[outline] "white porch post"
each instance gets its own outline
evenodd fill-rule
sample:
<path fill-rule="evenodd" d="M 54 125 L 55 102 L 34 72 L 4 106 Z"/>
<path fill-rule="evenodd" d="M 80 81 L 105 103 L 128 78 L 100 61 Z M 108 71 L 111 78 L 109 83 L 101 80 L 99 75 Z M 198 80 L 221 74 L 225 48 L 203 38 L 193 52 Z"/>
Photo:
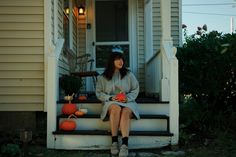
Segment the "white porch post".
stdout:
<path fill-rule="evenodd" d="M 160 5 L 161 3 L 160 9 L 161 7 L 161 32 L 162 34 L 161 39 L 161 43 L 162 61 L 162 71 L 161 88 L 160 97 L 161 101 L 169 101 L 169 93 L 170 87 L 168 77 L 169 79 L 169 65 L 166 57 L 164 57 L 163 50 L 163 43 L 166 41 L 172 41 L 171 34 L 171 1 L 169 0 L 161 0 Z"/>
<path fill-rule="evenodd" d="M 176 48 L 173 47 L 173 43 L 171 35 L 171 0 L 161 0 L 161 26 L 162 34 L 161 43 L 162 65 L 162 69 L 161 90 L 161 97 L 160 97 L 162 101 L 169 101 L 170 104 L 169 108 L 170 126 L 170 132 L 174 134 L 173 138 L 172 136 L 171 144 L 174 145 L 178 144 L 179 132 L 179 113 L 178 92 L 178 61 L 176 57 L 175 56 L 176 52 Z M 164 46 L 167 46 L 165 50 L 164 51 Z M 164 52 L 167 51 L 169 52 Z"/>
<path fill-rule="evenodd" d="M 58 11 L 57 13 L 58 7 L 58 0 L 54 0 L 54 7 L 51 3 L 51 1 L 45 0 L 44 1 L 44 72 L 44 79 L 45 77 L 44 84 L 45 89 L 44 92 L 44 103 L 45 105 L 44 110 L 47 111 L 47 148 L 54 148 L 54 137 L 52 133 L 52 132 L 56 130 L 56 110 L 57 112 L 56 102 L 58 98 L 58 68 L 57 68 L 59 56 L 62 50 L 64 42 L 64 39 L 58 39 L 58 34 L 57 32 L 58 28 L 57 24 L 58 22 L 56 16 L 57 18 Z M 53 29 L 54 29 L 54 37 L 50 34 L 53 34 L 51 33 Z M 54 21 L 51 19 L 52 15 L 53 13 L 54 15 Z M 54 28 L 50 26 L 53 24 L 51 23 L 54 22 Z M 54 12 L 51 11 L 52 6 L 54 9 Z M 54 44 L 53 42 L 52 38 L 53 39 L 54 39 Z"/>

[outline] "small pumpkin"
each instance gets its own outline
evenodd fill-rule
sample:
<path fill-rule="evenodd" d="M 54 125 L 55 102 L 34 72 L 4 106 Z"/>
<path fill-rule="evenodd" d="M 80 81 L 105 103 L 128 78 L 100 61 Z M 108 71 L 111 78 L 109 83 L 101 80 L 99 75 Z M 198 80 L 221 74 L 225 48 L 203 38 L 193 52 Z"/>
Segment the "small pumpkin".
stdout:
<path fill-rule="evenodd" d="M 86 115 L 85 114 L 85 112 L 78 110 L 74 113 L 74 114 L 79 117 Z"/>
<path fill-rule="evenodd" d="M 68 118 L 68 119 L 62 121 L 59 126 L 60 129 L 66 131 L 72 131 L 76 129 L 76 122 L 73 120 L 69 118 L 71 118 L 71 114 Z"/>
<path fill-rule="evenodd" d="M 80 95 L 78 99 L 81 101 L 87 100 L 87 97 L 84 95 Z"/>
<path fill-rule="evenodd" d="M 68 104 L 64 104 L 62 108 L 62 113 L 66 115 L 70 115 L 74 113 L 78 110 L 76 104 L 70 103 L 66 103 Z"/>

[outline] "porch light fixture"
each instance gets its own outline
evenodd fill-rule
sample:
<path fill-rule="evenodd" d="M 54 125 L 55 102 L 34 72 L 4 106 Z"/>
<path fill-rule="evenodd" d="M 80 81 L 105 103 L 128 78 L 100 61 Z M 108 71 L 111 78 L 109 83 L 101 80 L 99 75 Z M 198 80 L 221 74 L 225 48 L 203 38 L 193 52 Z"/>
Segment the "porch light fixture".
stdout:
<path fill-rule="evenodd" d="M 84 7 L 81 5 L 78 9 L 79 16 L 80 15 L 84 15 L 85 13 L 85 7 Z"/>
<path fill-rule="evenodd" d="M 67 8 L 66 7 L 65 12 L 68 16 L 70 11 L 70 10 L 71 9 Z"/>

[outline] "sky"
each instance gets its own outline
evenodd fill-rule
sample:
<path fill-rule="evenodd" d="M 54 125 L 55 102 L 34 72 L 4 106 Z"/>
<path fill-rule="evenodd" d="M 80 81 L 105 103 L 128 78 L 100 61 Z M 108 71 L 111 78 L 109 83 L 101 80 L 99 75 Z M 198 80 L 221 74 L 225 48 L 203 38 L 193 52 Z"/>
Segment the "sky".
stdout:
<path fill-rule="evenodd" d="M 234 30 L 236 30 L 236 0 L 182 0 L 182 24 L 185 24 L 187 27 L 187 35 L 191 35 L 195 33 L 197 29 L 197 27 L 201 27 L 205 24 L 207 25 L 208 31 L 206 32 L 209 32 L 215 30 L 224 34 L 226 33 L 230 33 L 230 26 L 231 22 L 230 21 L 231 17 L 233 17 L 233 20 Z"/>

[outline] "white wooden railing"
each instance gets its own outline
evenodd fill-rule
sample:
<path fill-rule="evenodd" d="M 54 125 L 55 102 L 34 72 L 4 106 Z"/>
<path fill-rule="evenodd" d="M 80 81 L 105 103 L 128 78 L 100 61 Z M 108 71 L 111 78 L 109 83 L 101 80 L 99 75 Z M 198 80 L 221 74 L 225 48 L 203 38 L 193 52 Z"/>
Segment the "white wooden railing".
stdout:
<path fill-rule="evenodd" d="M 175 46 L 174 48 L 173 45 L 172 41 L 163 41 L 162 44 L 161 55 L 162 53 L 163 57 L 162 62 L 163 60 L 162 69 L 163 73 L 162 78 L 162 83 L 167 81 L 167 83 L 169 86 L 169 88 L 167 92 L 167 97 L 169 97 L 169 106 L 170 128 L 170 132 L 174 134 L 171 141 L 172 145 L 178 144 L 179 132 L 179 98 L 178 83 L 179 85 L 178 78 L 178 61 L 175 55 L 176 55 L 177 50 Z"/>
<path fill-rule="evenodd" d="M 155 53 L 147 60 L 145 70 L 145 90 L 147 95 L 150 95 L 159 96 L 160 92 L 160 88 L 161 70 L 161 63 L 160 50 Z"/>
<path fill-rule="evenodd" d="M 169 106 L 170 128 L 170 132 L 174 134 L 174 135 L 171 142 L 173 145 L 178 144 L 179 132 L 179 127 L 178 123 L 179 123 L 178 119 L 179 115 L 179 101 L 178 97 L 179 93 L 178 88 L 178 61 L 175 55 L 176 55 L 177 50 L 173 45 L 172 41 L 167 40 L 162 42 L 161 46 L 161 50 L 157 51 L 152 57 L 150 57 L 146 63 L 146 76 L 145 80 L 146 84 L 146 91 L 152 93 L 158 93 L 161 101 L 165 101 L 169 102 Z"/>

